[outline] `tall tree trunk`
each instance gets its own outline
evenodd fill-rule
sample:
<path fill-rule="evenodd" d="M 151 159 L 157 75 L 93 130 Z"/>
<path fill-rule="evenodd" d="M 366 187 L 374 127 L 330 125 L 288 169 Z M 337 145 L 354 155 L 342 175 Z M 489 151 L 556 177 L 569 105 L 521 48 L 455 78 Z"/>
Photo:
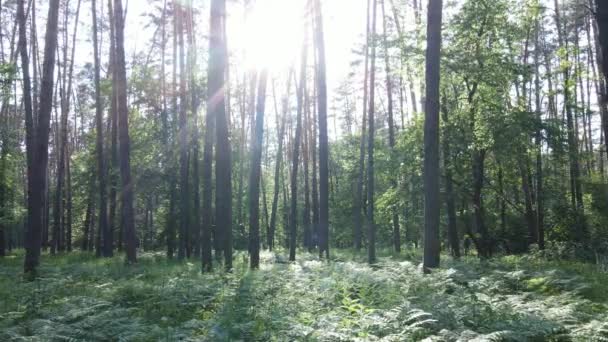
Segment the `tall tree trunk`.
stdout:
<path fill-rule="evenodd" d="M 46 177 L 48 162 L 48 143 L 53 94 L 53 83 L 55 63 L 55 54 L 57 43 L 59 0 L 49 0 L 49 6 L 45 42 L 45 50 L 39 110 L 37 127 L 35 137 L 33 156 L 34 164 L 32 168 L 32 180 L 28 187 L 28 191 L 32 198 L 30 215 L 31 219 L 26 234 L 26 254 L 24 262 L 24 272 L 34 275 L 39 264 L 43 220 L 44 192 L 46 185 Z"/>
<path fill-rule="evenodd" d="M 455 196 L 453 187 L 452 162 L 452 157 L 450 145 L 452 141 L 451 138 L 448 117 L 449 119 L 449 113 L 448 109 L 447 98 L 444 96 L 441 101 L 441 105 L 442 119 L 444 123 L 443 139 L 442 143 L 443 149 L 443 164 L 445 176 L 445 194 L 447 218 L 447 227 L 448 239 L 452 256 L 456 259 L 460 259 L 460 245 L 458 235 L 455 202 Z"/>
<path fill-rule="evenodd" d="M 363 110 L 361 124 L 361 134 L 359 150 L 359 154 L 358 173 L 355 186 L 356 190 L 354 198 L 353 210 L 354 240 L 354 246 L 356 251 L 360 250 L 362 242 L 362 229 L 363 221 L 362 208 L 364 204 L 363 199 L 363 191 L 365 167 L 365 146 L 367 109 L 369 82 L 368 83 L 369 71 L 369 53 L 370 31 L 370 16 L 371 0 L 367 0 L 366 23 L 365 61 L 364 72 L 363 97 Z"/>
<path fill-rule="evenodd" d="M 328 170 L 329 164 L 329 152 L 327 128 L 327 94 L 325 45 L 322 12 L 320 0 L 314 0 L 316 54 L 318 63 L 317 68 L 317 95 L 318 107 L 319 137 L 319 191 L 320 195 L 319 206 L 319 248 L 319 253 L 321 257 L 324 251 L 326 258 L 329 259 L 329 174 Z"/>
<path fill-rule="evenodd" d="M 97 166 L 99 201 L 99 225 L 100 229 L 103 233 L 104 241 L 111 242 L 112 240 L 109 236 L 111 233 L 107 222 L 106 183 L 106 169 L 103 151 L 103 114 L 100 84 L 100 63 L 98 37 L 97 18 L 96 0 L 92 0 L 93 39 L 94 51 L 94 66 L 95 98 L 96 120 L 96 144 Z M 113 254 L 113 247 L 111 243 L 105 243 L 103 248 L 104 256 L 110 258 Z"/>
<path fill-rule="evenodd" d="M 289 261 L 295 261 L 296 255 L 297 221 L 297 197 L 298 188 L 297 184 L 299 160 L 300 149 L 302 129 L 302 119 L 304 107 L 304 94 L 306 91 L 306 76 L 307 58 L 308 52 L 307 48 L 306 35 L 303 43 L 301 55 L 300 77 L 300 81 L 297 87 L 297 103 L 296 126 L 295 136 L 293 142 L 292 168 L 290 184 L 291 192 L 291 197 L 289 223 Z"/>
<path fill-rule="evenodd" d="M 67 153 L 68 137 L 68 119 L 70 108 L 70 100 L 72 88 L 72 78 L 73 74 L 76 45 L 76 38 L 81 1 L 79 0 L 77 4 L 74 27 L 72 38 L 72 44 L 71 57 L 69 63 L 69 71 L 65 65 L 68 63 L 67 57 L 68 43 L 66 38 L 63 52 L 64 62 L 63 86 L 61 88 L 61 113 L 59 143 L 59 151 L 56 188 L 54 202 L 53 213 L 54 217 L 53 222 L 53 244 L 50 249 L 53 254 L 56 249 L 61 251 L 65 249 L 65 243 L 62 238 L 66 223 L 61 220 L 64 211 L 62 198 L 64 191 L 63 187 L 65 179 L 65 174 L 66 158 L 70 157 Z M 66 18 L 65 23 L 66 37 L 67 38 L 67 20 L 69 9 L 66 5 Z"/>
<path fill-rule="evenodd" d="M 537 196 L 536 207 L 536 226 L 538 234 L 538 243 L 540 250 L 544 249 L 544 192 L 543 181 L 542 152 L 542 138 L 541 125 L 542 121 L 541 108 L 541 98 L 540 63 L 540 45 L 539 41 L 540 33 L 540 18 L 537 18 L 535 32 L 535 50 L 534 54 L 535 74 L 534 86 L 535 98 L 535 115 L 537 120 L 535 134 L 536 162 L 536 192 Z"/>
<path fill-rule="evenodd" d="M 583 214 L 582 192 L 580 176 L 580 166 L 578 156 L 578 138 L 576 132 L 575 124 L 572 111 L 576 104 L 572 102 L 570 85 L 570 71 L 568 66 L 564 66 L 562 69 L 564 84 L 563 92 L 567 123 L 567 130 L 571 186 L 571 199 L 572 207 L 577 213 L 577 219 L 582 231 L 584 231 Z M 566 54 L 563 58 L 565 62 L 569 60 L 569 55 L 567 52 L 567 42 L 562 31 L 562 27 L 559 4 L 558 0 L 554 0 L 555 10 L 555 21 L 558 34 L 558 40 L 559 46 L 565 48 Z M 583 238 L 582 235 L 578 237 Z"/>
<path fill-rule="evenodd" d="M 231 166 L 231 150 L 229 138 L 229 131 L 226 113 L 226 105 L 224 88 L 227 59 L 226 37 L 224 35 L 226 8 L 225 0 L 212 0 L 210 13 L 209 59 L 208 82 L 208 113 L 213 114 L 215 119 L 216 143 L 216 222 L 225 259 L 225 270 L 232 270 L 232 215 Z"/>
<path fill-rule="evenodd" d="M 367 170 L 367 227 L 368 249 L 368 262 L 371 264 L 376 262 L 375 243 L 375 238 L 376 230 L 374 218 L 374 146 L 375 132 L 374 128 L 375 120 L 375 79 L 376 57 L 376 48 L 377 44 L 376 35 L 377 7 L 377 0 L 373 0 L 371 32 L 371 55 L 369 100 L 368 115 Z"/>
<path fill-rule="evenodd" d="M 389 146 L 391 149 L 391 156 L 395 158 L 395 134 L 393 108 L 393 85 L 390 64 L 390 58 L 388 48 L 387 18 L 385 8 L 385 4 L 386 0 L 382 0 L 383 35 L 383 42 L 385 62 L 386 80 L 388 118 L 389 140 Z M 400 253 L 401 249 L 400 232 L 398 210 L 398 208 L 393 208 L 392 218 L 393 232 L 393 243 L 395 252 Z M 397 177 L 393 176 L 391 180 L 391 185 L 396 191 L 398 187 Z"/>
<path fill-rule="evenodd" d="M 24 6 L 25 0 L 19 0 L 17 4 L 17 19 L 19 23 L 19 42 L 18 42 L 21 60 L 22 79 L 23 91 L 23 99 L 25 116 L 26 136 L 25 135 L 26 145 L 27 177 L 27 183 L 32 185 L 33 179 L 34 155 L 35 133 L 35 128 L 32 104 L 31 85 L 29 70 L 29 61 L 26 38 L 26 16 Z M 28 185 L 27 203 L 28 213 L 27 222 L 30 227 L 38 218 L 33 217 L 35 210 L 32 206 L 35 202 L 32 201 L 32 188 Z M 2 241 L 0 248 L 4 249 L 4 241 Z M 4 238 L 4 231 L 1 237 Z M 44 192 L 44 188 L 39 191 Z M 34 64 L 34 69 L 37 67 Z M 3 151 L 7 149 L 3 148 Z"/>
<path fill-rule="evenodd" d="M 188 147 L 187 143 L 188 139 L 187 112 L 186 73 L 184 45 L 184 24 L 183 26 L 184 11 L 177 1 L 175 8 L 176 32 L 174 33 L 178 36 L 179 54 L 179 67 L 180 71 L 179 80 L 179 92 L 180 96 L 179 113 L 179 130 L 180 168 L 180 227 L 179 240 L 178 259 L 182 261 L 188 254 L 189 246 L 189 217 L 190 215 L 188 177 Z"/>
<path fill-rule="evenodd" d="M 424 216 L 425 220 L 424 247 L 423 268 L 434 268 L 439 266 L 440 258 L 439 222 L 440 214 L 439 191 L 439 104 L 441 37 L 442 11 L 442 0 L 429 0 L 427 30 L 426 73 L 425 119 L 424 130 L 424 182 L 425 204 Z"/>
<path fill-rule="evenodd" d="M 130 154 L 130 143 L 128 121 L 128 115 L 126 67 L 124 45 L 124 18 L 123 13 L 122 0 L 114 0 L 115 51 L 115 65 L 116 69 L 115 74 L 114 85 L 116 89 L 118 121 L 118 131 L 120 143 L 120 168 L 122 185 L 121 192 L 121 201 L 123 217 L 122 224 L 123 229 L 126 255 L 126 259 L 128 263 L 135 263 L 137 260 L 136 254 L 137 240 L 134 221 L 133 198 L 133 183 L 131 177 Z"/>
<path fill-rule="evenodd" d="M 264 68 L 260 76 L 257 93 L 257 100 L 255 124 L 255 129 L 252 141 L 252 148 L 250 169 L 249 182 L 249 240 L 250 262 L 250 268 L 255 269 L 259 268 L 260 232 L 259 225 L 260 221 L 259 214 L 260 209 L 259 206 L 260 182 L 263 137 L 264 133 L 264 121 L 266 94 L 267 76 L 268 72 Z"/>
<path fill-rule="evenodd" d="M 119 179 L 118 170 L 119 166 L 118 155 L 118 118 L 116 86 L 113 85 L 110 97 L 110 110 L 109 114 L 111 122 L 110 135 L 110 151 L 109 184 L 110 182 L 109 200 L 108 231 L 109 229 L 107 244 L 113 245 L 113 239 L 116 228 L 117 189 Z M 116 45 L 116 39 L 114 23 L 114 16 L 112 0 L 108 0 L 108 13 L 110 24 L 110 66 L 112 78 L 114 81 L 116 69 L 115 65 Z M 119 224 L 119 229 L 117 245 L 117 250 L 122 251 L 123 245 L 123 225 Z"/>
<path fill-rule="evenodd" d="M 282 168 L 283 146 L 284 134 L 285 136 L 286 119 L 288 108 L 287 100 L 290 94 L 291 78 L 289 74 L 287 82 L 287 92 L 284 99 L 282 101 L 282 114 L 280 119 L 279 117 L 279 113 L 275 103 L 275 106 L 277 127 L 279 127 L 277 133 L 278 144 L 274 177 L 274 187 L 271 211 L 269 233 L 267 237 L 267 242 L 269 250 L 272 250 L 274 246 L 274 237 L 276 230 L 277 211 L 280 186 L 280 176 Z M 276 94 L 274 90 L 274 84 L 273 87 L 273 96 L 276 103 Z"/>

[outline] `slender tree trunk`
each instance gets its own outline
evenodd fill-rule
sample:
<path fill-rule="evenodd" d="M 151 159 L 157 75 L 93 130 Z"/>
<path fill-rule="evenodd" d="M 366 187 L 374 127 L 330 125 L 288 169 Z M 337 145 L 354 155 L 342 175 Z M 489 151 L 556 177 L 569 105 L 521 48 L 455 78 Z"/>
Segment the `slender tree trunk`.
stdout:
<path fill-rule="evenodd" d="M 115 56 L 116 66 L 114 85 L 116 89 L 119 137 L 120 143 L 120 166 L 122 186 L 121 191 L 121 200 L 123 217 L 122 224 L 123 229 L 126 255 L 126 259 L 128 263 L 135 263 L 137 260 L 136 254 L 137 240 L 134 221 L 133 198 L 133 183 L 131 179 L 130 152 L 130 143 L 128 121 L 127 86 L 124 44 L 124 22 L 122 0 L 114 0 L 114 10 L 115 42 L 116 53 Z"/>
<path fill-rule="evenodd" d="M 299 86 L 297 86 L 297 106 L 296 127 L 295 136 L 293 142 L 292 168 L 290 184 L 291 192 L 291 197 L 289 223 L 289 261 L 295 261 L 296 255 L 297 221 L 297 203 L 298 195 L 297 182 L 300 150 L 302 127 L 302 115 L 304 108 L 304 92 L 306 92 L 306 77 L 307 55 L 308 55 L 306 37 L 303 43 L 301 56 L 300 79 Z"/>
<path fill-rule="evenodd" d="M 318 63 L 317 68 L 317 95 L 318 107 L 319 137 L 319 191 L 320 195 L 319 206 L 319 229 L 320 235 L 319 251 L 320 257 L 325 251 L 325 257 L 329 260 L 329 175 L 328 171 L 329 163 L 329 152 L 327 128 L 327 95 L 325 43 L 324 36 L 322 11 L 321 7 L 320 0 L 314 0 L 316 54 Z"/>
<path fill-rule="evenodd" d="M 35 133 L 35 126 L 32 106 L 31 83 L 29 73 L 29 61 L 26 38 L 26 16 L 24 6 L 25 0 L 19 0 L 17 4 L 17 19 L 19 23 L 19 47 L 21 62 L 23 93 L 23 99 L 25 116 L 26 136 L 25 135 L 26 145 L 27 177 L 27 183 L 32 185 L 33 179 L 34 155 Z M 28 213 L 27 222 L 30 227 L 38 218 L 32 217 L 36 209 L 31 206 L 35 203 L 31 200 L 33 195 L 31 186 L 28 186 L 27 203 Z M 1 242 L 0 248 L 4 249 L 4 241 Z M 0 237 L 4 238 L 4 231 Z M 44 188 L 39 191 L 44 192 Z M 3 152 L 7 149 L 3 148 Z M 26 248 L 28 242 L 26 240 Z M 34 64 L 34 69 L 37 67 Z"/>
<path fill-rule="evenodd" d="M 100 85 L 100 65 L 97 22 L 97 17 L 96 0 L 92 0 L 93 39 L 94 51 L 94 66 L 95 98 L 96 120 L 96 144 L 97 166 L 98 181 L 99 201 L 99 225 L 100 229 L 103 233 L 104 241 L 111 242 L 112 240 L 109 236 L 111 233 L 107 222 L 106 183 L 106 167 L 104 162 L 103 145 L 103 112 Z M 111 243 L 105 243 L 103 248 L 104 256 L 110 258 L 113 254 L 113 247 Z"/>
<path fill-rule="evenodd" d="M 179 92 L 180 96 L 179 113 L 179 135 L 180 157 L 180 225 L 178 259 L 183 260 L 189 253 L 187 252 L 189 243 L 189 219 L 190 213 L 189 202 L 188 171 L 188 148 L 187 143 L 188 139 L 187 112 L 186 74 L 184 45 L 184 26 L 183 24 L 184 12 L 181 5 L 176 2 L 175 10 L 176 30 L 175 34 L 178 36 L 179 54 L 179 67 L 180 71 L 179 80 Z"/>
<path fill-rule="evenodd" d="M 455 198 L 453 186 L 453 179 L 452 170 L 453 170 L 451 149 L 450 144 L 452 141 L 449 123 L 448 119 L 449 115 L 448 109 L 447 98 L 443 96 L 441 105 L 442 119 L 444 122 L 444 128 L 442 145 L 443 147 L 443 162 L 445 177 L 445 194 L 447 218 L 447 227 L 448 239 L 452 256 L 456 259 L 460 259 L 460 246 L 457 227 L 457 223 L 455 203 Z"/>
<path fill-rule="evenodd" d="M 369 53 L 370 31 L 370 16 L 371 0 L 367 0 L 366 31 L 365 54 L 364 80 L 363 89 L 363 109 L 361 125 L 361 135 L 359 153 L 358 175 L 355 183 L 356 190 L 354 198 L 353 212 L 354 226 L 354 246 L 356 251 L 359 251 L 361 247 L 363 219 L 362 208 L 364 204 L 363 197 L 363 193 L 365 166 L 365 141 L 366 135 L 368 91 L 369 84 L 368 80 L 369 74 Z"/>
<path fill-rule="evenodd" d="M 540 72 L 539 68 L 540 64 L 540 45 L 539 41 L 540 31 L 540 18 L 536 21 L 535 38 L 535 53 L 534 57 L 535 71 L 534 89 L 535 93 L 535 111 L 537 123 L 535 133 L 536 161 L 536 192 L 537 196 L 536 207 L 536 224 L 538 235 L 538 243 L 540 250 L 544 249 L 544 198 L 542 154 L 542 138 L 541 125 L 542 121 L 541 108 L 541 89 Z"/>
<path fill-rule="evenodd" d="M 260 179 L 261 169 L 262 147 L 264 135 L 264 122 L 267 78 L 268 71 L 264 69 L 260 76 L 257 93 L 257 100 L 255 124 L 255 130 L 252 139 L 252 148 L 249 181 L 249 240 L 250 262 L 250 268 L 255 269 L 259 268 L 260 232 L 259 225 L 260 221 L 259 214 L 259 209 Z"/>
<path fill-rule="evenodd" d="M 113 239 L 116 228 L 117 191 L 119 178 L 118 171 L 119 166 L 118 155 L 118 118 L 116 86 L 113 85 L 110 100 L 110 110 L 109 114 L 111 122 L 110 133 L 110 151 L 109 184 L 110 182 L 109 201 L 108 228 L 109 232 L 107 237 L 108 239 L 107 244 L 113 245 Z M 111 71 L 112 78 L 114 81 L 116 68 L 115 64 L 116 46 L 116 39 L 114 23 L 114 16 L 112 0 L 108 0 L 108 15 L 110 23 L 110 58 L 109 68 Z M 117 245 L 118 250 L 122 252 L 123 244 L 123 225 L 119 224 L 119 229 Z"/>
<path fill-rule="evenodd" d="M 211 0 L 210 14 L 209 58 L 208 81 L 208 113 L 214 115 L 217 147 L 216 158 L 216 222 L 225 259 L 225 270 L 232 270 L 232 207 L 231 202 L 232 198 L 231 183 L 231 151 L 228 133 L 228 124 L 226 114 L 226 105 L 224 89 L 225 81 L 225 73 L 227 61 L 226 40 L 224 32 L 226 9 L 225 0 Z"/>
<path fill-rule="evenodd" d="M 385 4 L 386 0 L 382 0 L 383 35 L 383 42 L 385 62 L 387 99 L 388 103 L 388 118 L 389 140 L 389 146 L 391 149 L 392 160 L 395 156 L 395 134 L 393 108 L 393 85 L 390 64 L 390 58 L 388 48 L 387 18 L 385 8 Z M 400 232 L 398 210 L 398 208 L 394 208 L 392 214 L 393 236 L 393 241 L 395 252 L 400 253 L 401 249 Z M 391 185 L 396 191 L 398 187 L 397 176 L 393 176 L 391 180 Z"/>
<path fill-rule="evenodd" d="M 55 59 L 55 53 L 57 46 L 57 37 L 59 0 L 50 0 L 48 8 L 44 61 L 38 118 L 33 154 L 35 163 L 32 168 L 32 180 L 28 187 L 28 191 L 32 198 L 31 207 L 32 211 L 28 217 L 32 218 L 26 233 L 26 254 L 24 264 L 24 272 L 34 275 L 39 264 L 43 220 L 44 192 L 46 185 L 46 177 L 48 162 L 48 146 L 50 122 L 50 116 L 52 108 Z"/>
<path fill-rule="evenodd" d="M 427 30 L 426 73 L 425 119 L 424 130 L 424 182 L 425 204 L 424 216 L 425 220 L 424 249 L 423 268 L 434 268 L 439 266 L 440 258 L 439 220 L 440 214 L 439 193 L 439 104 L 441 40 L 442 8 L 442 0 L 429 0 Z"/>
<path fill-rule="evenodd" d="M 377 0 L 373 0 L 371 32 L 371 53 L 370 82 L 368 116 L 368 120 L 367 165 L 367 227 L 368 249 L 368 263 L 372 264 L 376 262 L 375 243 L 376 228 L 374 218 L 374 165 L 375 113 L 375 78 L 376 56 L 376 48 L 377 44 L 376 35 L 377 7 Z"/>

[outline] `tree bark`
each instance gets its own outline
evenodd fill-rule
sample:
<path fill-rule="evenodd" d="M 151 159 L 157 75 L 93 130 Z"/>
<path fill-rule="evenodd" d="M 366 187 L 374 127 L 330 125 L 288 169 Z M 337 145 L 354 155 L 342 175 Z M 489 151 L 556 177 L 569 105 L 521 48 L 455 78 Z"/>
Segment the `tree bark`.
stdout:
<path fill-rule="evenodd" d="M 319 206 L 319 230 L 320 234 L 319 245 L 319 251 L 320 257 L 325 251 L 325 257 L 329 260 L 329 174 L 328 170 L 329 164 L 329 153 L 327 127 L 327 93 L 325 43 L 324 39 L 323 20 L 320 0 L 314 0 L 316 54 L 318 63 L 317 68 L 317 95 L 318 107 L 319 137 L 319 191 L 320 195 Z"/>
<path fill-rule="evenodd" d="M 395 153 L 395 133 L 393 107 L 393 83 L 391 78 L 390 59 L 388 48 L 387 18 L 385 8 L 385 4 L 386 0 L 382 0 L 383 35 L 384 59 L 385 64 L 386 80 L 388 118 L 389 140 L 389 146 L 391 149 L 391 156 L 394 157 Z M 398 210 L 396 207 L 392 209 L 393 241 L 394 248 L 396 253 L 400 253 L 401 249 L 400 232 Z M 396 191 L 398 187 L 397 176 L 393 176 L 391 180 L 391 185 Z"/>
<path fill-rule="evenodd" d="M 24 272 L 35 276 L 36 269 L 39 264 L 41 241 L 41 235 L 43 223 L 44 190 L 46 186 L 46 175 L 48 163 L 48 149 L 50 121 L 50 116 L 52 108 L 55 60 L 55 53 L 57 46 L 57 37 L 59 0 L 50 0 L 48 9 L 46 34 L 45 39 L 45 50 L 38 119 L 33 152 L 34 162 L 32 173 L 32 181 L 28 186 L 28 191 L 32 198 L 31 208 L 32 212 L 29 215 L 32 219 L 26 232 L 26 254 L 24 262 Z"/>
<path fill-rule="evenodd" d="M 180 96 L 179 109 L 179 129 L 180 169 L 180 226 L 178 256 L 178 260 L 183 260 L 189 253 L 189 219 L 190 213 L 188 179 L 188 148 L 187 143 L 188 139 L 187 112 L 186 67 L 185 68 L 184 37 L 184 27 L 183 23 L 184 13 L 180 4 L 176 1 L 174 13 L 176 24 L 176 31 L 175 33 L 178 37 L 179 53 L 179 68 L 180 72 L 179 79 L 179 92 Z"/>
<path fill-rule="evenodd" d="M 376 228 L 374 218 L 374 148 L 375 130 L 374 126 L 375 122 L 375 78 L 376 56 L 376 49 L 377 43 L 376 36 L 377 0 L 373 0 L 371 32 L 371 53 L 370 82 L 368 116 L 367 169 L 367 227 L 368 249 L 368 263 L 372 264 L 376 262 L 375 243 Z"/>
<path fill-rule="evenodd" d="M 262 149 L 264 134 L 264 122 L 266 93 L 267 77 L 268 73 L 265 68 L 260 75 L 257 93 L 257 100 L 255 124 L 255 129 L 253 137 L 249 180 L 249 241 L 250 263 L 250 269 L 259 269 L 260 232 L 259 225 L 260 222 L 259 211 L 260 180 L 261 168 Z"/>
<path fill-rule="evenodd" d="M 440 214 L 439 191 L 439 104 L 441 37 L 442 11 L 442 0 L 429 0 L 427 30 L 426 73 L 426 83 L 424 137 L 424 182 L 425 204 L 424 216 L 425 220 L 424 249 L 423 265 L 424 269 L 439 267 L 440 257 L 439 222 Z"/>
<path fill-rule="evenodd" d="M 136 249 L 137 240 L 134 221 L 133 199 L 134 185 L 131 178 L 130 153 L 130 144 L 128 120 L 127 87 L 125 54 L 124 47 L 124 18 L 123 13 L 122 0 L 114 0 L 114 10 L 115 42 L 116 53 L 115 55 L 116 67 L 114 83 L 116 88 L 118 123 L 118 131 L 120 143 L 120 168 L 122 185 L 121 192 L 121 199 L 123 219 L 122 224 L 123 229 L 126 255 L 126 259 L 128 263 L 133 263 L 137 262 Z"/>
<path fill-rule="evenodd" d="M 103 233 L 104 241 L 111 242 L 109 226 L 107 220 L 106 169 L 103 150 L 103 114 L 100 84 L 100 63 L 98 37 L 97 18 L 96 0 L 92 0 L 93 41 L 94 49 L 94 70 L 95 93 L 96 125 L 96 144 L 97 166 L 99 201 L 99 225 L 100 229 Z M 104 243 L 103 250 L 105 258 L 113 256 L 113 247 L 111 243 Z"/>
<path fill-rule="evenodd" d="M 216 152 L 216 222 L 225 258 L 225 269 L 229 271 L 232 269 L 232 210 L 231 163 L 231 150 L 229 138 L 229 129 L 226 115 L 225 86 L 225 74 L 227 59 L 226 37 L 224 35 L 224 30 L 226 14 L 226 7 L 225 0 L 212 0 L 210 13 L 209 59 L 208 82 L 208 113 L 214 114 L 215 120 L 217 145 Z"/>

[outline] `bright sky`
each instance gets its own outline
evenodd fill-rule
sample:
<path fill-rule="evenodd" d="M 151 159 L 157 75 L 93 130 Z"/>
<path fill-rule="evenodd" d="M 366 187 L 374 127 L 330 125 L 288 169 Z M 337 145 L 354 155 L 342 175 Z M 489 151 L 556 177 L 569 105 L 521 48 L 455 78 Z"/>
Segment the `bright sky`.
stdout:
<path fill-rule="evenodd" d="M 305 0 L 259 0 L 253 1 L 255 8 L 244 18 L 242 1 L 234 2 L 228 0 L 228 40 L 230 49 L 247 49 L 248 59 L 247 66 L 268 66 L 270 70 L 280 71 L 288 67 L 292 61 L 299 56 L 302 39 L 302 20 Z M 348 73 L 352 59 L 351 50 L 361 39 L 365 30 L 365 22 L 366 0 L 322 0 L 326 46 L 328 80 L 330 93 Z M 145 25 L 150 20 L 143 15 L 152 10 L 147 0 L 128 0 L 128 11 L 126 27 L 126 50 L 128 54 L 145 48 L 149 45 L 153 32 L 152 28 L 144 29 Z M 197 34 L 207 33 L 208 27 L 208 0 L 194 0 L 194 5 L 199 11 Z"/>

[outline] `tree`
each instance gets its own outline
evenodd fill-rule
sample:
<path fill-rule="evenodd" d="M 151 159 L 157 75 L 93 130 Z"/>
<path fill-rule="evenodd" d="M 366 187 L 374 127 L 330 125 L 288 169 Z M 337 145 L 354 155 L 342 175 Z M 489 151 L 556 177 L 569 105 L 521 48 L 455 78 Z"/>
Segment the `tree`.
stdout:
<path fill-rule="evenodd" d="M 390 59 L 388 47 L 387 18 L 385 10 L 385 4 L 386 0 L 382 0 L 383 35 L 383 41 L 386 78 L 387 101 L 389 140 L 389 146 L 391 150 L 391 156 L 394 156 L 395 142 L 395 130 L 393 114 L 393 85 L 390 64 Z M 400 234 L 399 217 L 397 212 L 397 208 L 393 208 L 392 220 L 393 230 L 393 241 L 395 252 L 399 253 L 401 249 Z M 391 180 L 393 188 L 397 189 L 398 185 L 396 176 Z"/>
<path fill-rule="evenodd" d="M 368 263 L 372 264 L 376 262 L 375 246 L 376 242 L 375 240 L 376 230 L 374 218 L 374 161 L 375 107 L 375 79 L 376 57 L 376 44 L 377 46 L 376 34 L 377 0 L 373 0 L 372 21 L 371 34 L 372 38 L 371 45 L 371 56 L 369 101 L 368 120 L 368 143 L 367 147 L 368 151 L 367 172 L 367 213 L 368 259 Z"/>
<path fill-rule="evenodd" d="M 327 259 L 329 259 L 329 156 L 329 152 L 327 128 L 327 93 L 325 43 L 324 38 L 323 21 L 321 5 L 319 0 L 314 0 L 315 43 L 317 59 L 317 91 L 318 113 L 319 135 L 319 241 L 319 253 L 321 257 L 324 251 Z"/>
<path fill-rule="evenodd" d="M 75 46 L 81 0 L 78 0 L 74 28 L 72 38 L 72 48 L 69 66 L 67 57 L 68 45 L 67 39 L 64 43 L 63 56 L 64 70 L 60 88 L 61 108 L 59 143 L 59 157 L 57 161 L 57 178 L 53 210 L 53 242 L 51 246 L 51 254 L 57 250 L 61 251 L 65 250 L 65 236 L 66 222 L 63 222 L 63 215 L 64 211 L 63 202 L 64 191 L 63 186 L 64 185 L 67 160 L 69 158 L 68 147 L 68 117 L 70 109 L 70 102 L 72 87 L 75 51 Z M 65 11 L 66 11 L 65 30 L 67 30 L 68 14 L 69 7 L 67 5 Z"/>
<path fill-rule="evenodd" d="M 24 273 L 34 275 L 39 264 L 41 241 L 42 236 L 44 199 L 46 186 L 46 178 L 48 162 L 48 151 L 50 120 L 50 116 L 52 108 L 55 62 L 55 54 L 57 47 L 57 39 L 59 0 L 50 0 L 48 10 L 42 78 L 40 93 L 40 101 L 35 138 L 33 140 L 33 160 L 31 181 L 28 185 L 28 192 L 31 197 L 28 217 L 30 218 L 26 232 L 26 252 L 24 264 Z"/>
<path fill-rule="evenodd" d="M 297 200 L 298 186 L 297 182 L 302 130 L 302 119 L 304 107 L 304 94 L 306 91 L 306 76 L 307 56 L 308 55 L 306 38 L 302 46 L 300 73 L 300 81 L 297 87 L 297 104 L 296 125 L 295 136 L 293 142 L 293 148 L 290 186 L 291 190 L 291 197 L 289 223 L 289 261 L 295 261 L 296 255 L 297 221 Z"/>
<path fill-rule="evenodd" d="M 439 103 L 441 40 L 442 8 L 442 0 L 429 0 L 427 19 L 426 81 L 424 137 L 424 190 L 425 196 L 424 219 L 424 248 L 423 265 L 425 269 L 438 267 L 440 256 L 439 227 L 439 128 Z"/>
<path fill-rule="evenodd" d="M 361 132 L 358 170 L 356 188 L 353 207 L 354 231 L 354 246 L 355 250 L 359 251 L 361 247 L 362 233 L 362 216 L 363 196 L 365 157 L 365 142 L 367 109 L 369 82 L 368 83 L 369 71 L 369 52 L 370 30 L 370 9 L 371 0 L 367 0 L 366 21 L 366 40 L 364 46 L 364 75 L 362 112 L 361 127 Z"/>
<path fill-rule="evenodd" d="M 250 268 L 255 269 L 259 268 L 260 232 L 259 226 L 260 220 L 259 214 L 260 208 L 259 198 L 260 194 L 260 181 L 261 167 L 262 149 L 264 134 L 264 123 L 267 81 L 268 73 L 265 68 L 261 74 L 258 83 L 255 128 L 254 134 L 252 137 L 252 146 L 249 181 L 249 241 L 250 263 Z"/>
<path fill-rule="evenodd" d="M 96 134 L 97 175 L 98 179 L 99 203 L 99 223 L 100 231 L 103 232 L 103 241 L 104 239 L 103 253 L 105 257 L 111 257 L 113 254 L 113 247 L 111 243 L 112 240 L 110 236 L 111 232 L 109 229 L 107 220 L 106 185 L 106 171 L 103 150 L 103 114 L 100 84 L 100 64 L 98 38 L 97 17 L 96 0 L 92 0 L 91 4 L 92 8 L 93 34 L 95 79 L 94 78 L 95 86 Z"/>
<path fill-rule="evenodd" d="M 189 241 L 189 218 L 190 214 L 189 197 L 190 190 L 188 186 L 188 147 L 187 102 L 186 79 L 187 77 L 186 72 L 184 45 L 184 27 L 183 23 L 184 17 L 184 12 L 179 2 L 175 2 L 174 14 L 176 22 L 176 30 L 175 34 L 178 36 L 179 54 L 179 67 L 180 71 L 179 80 L 179 92 L 180 96 L 179 113 L 179 129 L 180 169 L 180 227 L 179 240 L 178 259 L 182 260 L 190 254 Z"/>
<path fill-rule="evenodd" d="M 225 270 L 232 270 L 232 225 L 231 152 L 226 111 L 225 88 L 225 77 L 227 58 L 226 38 L 224 34 L 226 7 L 225 0 L 212 0 L 210 12 L 209 59 L 208 66 L 207 97 L 208 113 L 214 113 L 216 138 L 216 163 L 215 167 L 216 173 L 216 222 L 219 237 L 225 260 Z"/>
<path fill-rule="evenodd" d="M 19 23 L 19 42 L 18 42 L 21 61 L 23 84 L 23 95 L 25 116 L 26 136 L 26 148 L 27 178 L 28 184 L 32 184 L 33 180 L 34 154 L 34 143 L 35 131 L 32 105 L 31 82 L 29 72 L 29 60 L 27 48 L 26 33 L 26 18 L 24 6 L 24 0 L 17 1 L 17 19 Z M 28 224 L 31 225 L 37 218 L 32 216 L 35 212 L 33 197 L 31 192 L 31 187 L 28 187 L 27 203 L 28 209 Z M 4 255 L 5 237 L 5 233 L 2 228 L 1 237 L 2 241 L 0 241 L 3 256 Z M 6 146 L 3 146 L 3 153 L 6 149 Z"/>
<path fill-rule="evenodd" d="M 116 70 L 113 85 L 116 89 L 118 121 L 118 132 L 120 144 L 120 169 L 122 186 L 121 193 L 122 215 L 123 218 L 121 224 L 123 228 L 126 256 L 127 263 L 134 263 L 137 261 L 136 252 L 136 246 L 137 242 L 134 219 L 133 200 L 133 184 L 131 178 L 130 151 L 130 144 L 128 120 L 127 90 L 126 67 L 124 45 L 124 20 L 122 2 L 121 0 L 114 0 L 115 51 L 115 66 Z"/>

